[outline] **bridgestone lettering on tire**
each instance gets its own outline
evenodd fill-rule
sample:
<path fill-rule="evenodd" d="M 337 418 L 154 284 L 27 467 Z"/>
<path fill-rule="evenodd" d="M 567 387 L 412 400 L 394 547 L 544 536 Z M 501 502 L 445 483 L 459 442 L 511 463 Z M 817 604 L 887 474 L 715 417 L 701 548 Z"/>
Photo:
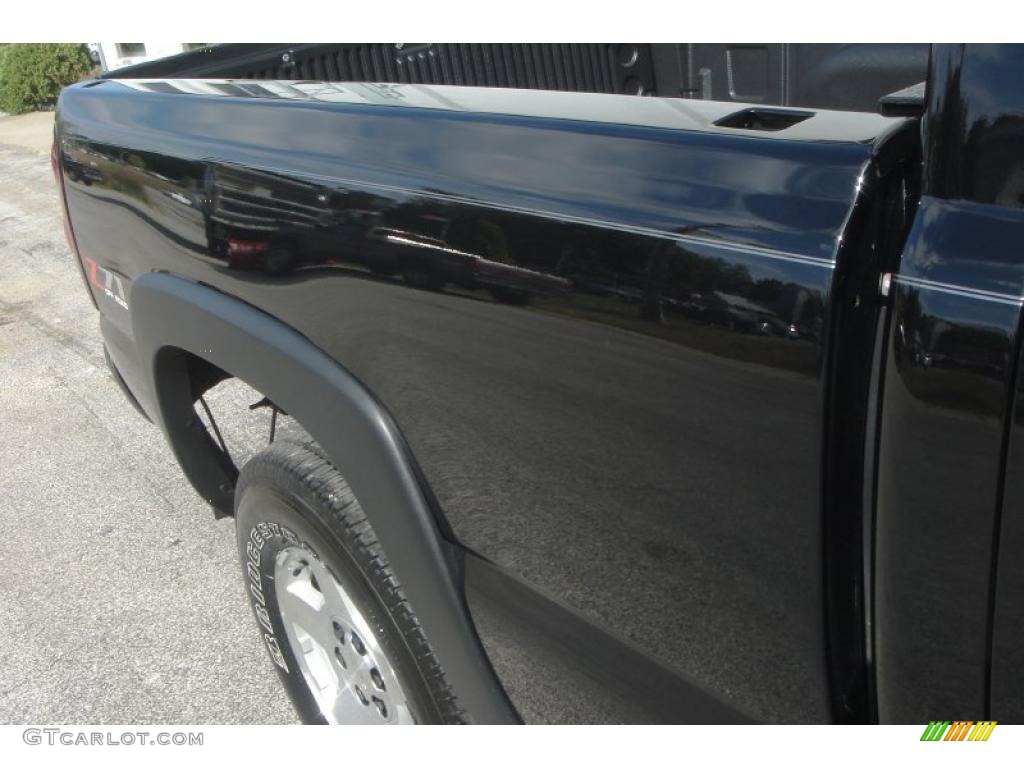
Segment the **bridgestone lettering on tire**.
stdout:
<path fill-rule="evenodd" d="M 366 724 L 457 723 L 464 720 L 427 640 L 388 563 L 371 526 L 343 477 L 315 445 L 278 441 L 252 458 L 240 474 L 235 500 L 236 530 L 246 589 L 264 645 L 292 701 L 305 723 L 353 722 Z"/>

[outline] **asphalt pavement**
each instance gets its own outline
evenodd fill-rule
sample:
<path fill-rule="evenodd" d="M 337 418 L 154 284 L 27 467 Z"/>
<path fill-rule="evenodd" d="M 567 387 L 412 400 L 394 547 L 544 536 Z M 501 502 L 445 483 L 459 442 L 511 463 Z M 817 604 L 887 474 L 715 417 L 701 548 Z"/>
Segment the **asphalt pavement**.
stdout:
<path fill-rule="evenodd" d="M 159 430 L 142 419 L 126 401 L 104 364 L 97 317 L 63 237 L 57 196 L 46 154 L 48 121 L 37 117 L 24 133 L 0 131 L 0 518 L 5 533 L 0 558 L 0 723 L 127 723 L 289 723 L 297 721 L 262 647 L 244 593 L 231 520 L 217 521 L 185 480 Z M 219 396 L 243 400 L 249 393 L 233 390 Z M 243 443 L 259 438 L 251 432 L 238 439 Z"/>

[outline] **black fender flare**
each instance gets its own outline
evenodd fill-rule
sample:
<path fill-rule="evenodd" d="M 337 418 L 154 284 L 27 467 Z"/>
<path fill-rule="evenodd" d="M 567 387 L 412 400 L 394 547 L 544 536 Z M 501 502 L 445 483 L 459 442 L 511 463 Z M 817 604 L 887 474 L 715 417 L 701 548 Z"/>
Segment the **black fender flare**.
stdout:
<path fill-rule="evenodd" d="M 381 404 L 353 375 L 299 332 L 250 305 L 214 289 L 165 273 L 150 273 L 136 278 L 131 289 L 133 334 L 144 379 L 152 397 L 154 419 L 159 423 L 185 474 L 202 496 L 224 514 L 232 509 L 236 472 L 196 418 L 182 350 L 203 359 L 251 385 L 295 418 L 305 428 L 345 476 L 375 530 L 459 702 L 472 723 L 511 723 L 520 722 L 487 658 L 468 613 L 463 591 L 446 556 L 446 543 L 419 481 L 416 465 L 396 424 Z"/>

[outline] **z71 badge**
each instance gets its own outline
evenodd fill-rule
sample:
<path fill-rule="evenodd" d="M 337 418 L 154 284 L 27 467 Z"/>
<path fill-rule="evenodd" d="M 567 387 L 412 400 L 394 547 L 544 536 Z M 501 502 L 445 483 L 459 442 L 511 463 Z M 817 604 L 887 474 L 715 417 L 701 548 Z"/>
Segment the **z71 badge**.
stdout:
<path fill-rule="evenodd" d="M 88 257 L 83 257 L 89 282 L 103 294 L 115 301 L 118 305 L 127 310 L 128 305 L 124 288 L 124 279 L 116 273 L 101 266 L 94 260 Z"/>

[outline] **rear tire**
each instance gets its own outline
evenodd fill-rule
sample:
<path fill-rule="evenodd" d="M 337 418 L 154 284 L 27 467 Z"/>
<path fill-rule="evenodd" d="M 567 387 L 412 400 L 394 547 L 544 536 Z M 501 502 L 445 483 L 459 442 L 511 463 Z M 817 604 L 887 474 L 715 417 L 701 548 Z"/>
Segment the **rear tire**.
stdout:
<path fill-rule="evenodd" d="M 402 272 L 403 279 L 410 285 L 418 289 L 436 292 L 440 291 L 445 285 L 445 280 L 428 268 L 418 264 L 408 264 L 403 267 Z"/>
<path fill-rule="evenodd" d="M 304 722 L 383 724 L 462 722 L 462 718 L 439 665 L 362 510 L 343 477 L 313 445 L 278 441 L 253 457 L 242 470 L 235 495 L 236 531 L 246 588 L 265 645 L 290 698 Z"/>

